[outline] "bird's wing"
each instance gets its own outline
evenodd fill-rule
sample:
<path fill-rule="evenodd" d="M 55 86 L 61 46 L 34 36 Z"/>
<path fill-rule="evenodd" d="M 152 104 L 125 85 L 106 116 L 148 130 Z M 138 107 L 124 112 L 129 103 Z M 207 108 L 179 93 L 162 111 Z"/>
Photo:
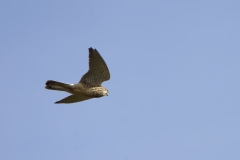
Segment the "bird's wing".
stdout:
<path fill-rule="evenodd" d="M 97 50 L 92 48 L 89 48 L 89 69 L 87 73 L 85 74 L 84 74 L 79 83 L 85 83 L 94 86 L 101 86 L 101 83 L 110 79 L 110 74 L 107 66 L 105 62 Z"/>
<path fill-rule="evenodd" d="M 88 97 L 84 95 L 71 95 L 63 99 L 56 102 L 55 101 L 56 104 L 63 103 L 73 103 L 82 101 L 87 100 L 92 98 L 93 97 Z"/>

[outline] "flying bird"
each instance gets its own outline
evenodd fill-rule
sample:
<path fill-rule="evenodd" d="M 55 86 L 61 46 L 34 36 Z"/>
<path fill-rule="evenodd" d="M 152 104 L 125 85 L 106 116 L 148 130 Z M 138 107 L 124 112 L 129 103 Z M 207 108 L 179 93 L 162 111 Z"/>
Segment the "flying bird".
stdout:
<path fill-rule="evenodd" d="M 101 87 L 102 82 L 106 81 L 110 79 L 110 73 L 107 66 L 105 62 L 97 50 L 92 48 L 89 48 L 89 69 L 87 73 L 83 75 L 80 81 L 76 84 L 72 84 L 60 82 L 52 80 L 47 80 L 45 88 L 50 90 L 54 90 L 63 91 L 70 93 L 71 95 L 63 99 L 56 102 L 55 101 L 56 104 L 63 103 L 73 103 L 82 101 L 87 100 L 93 98 L 99 98 L 104 96 L 108 96 L 108 90 L 102 86 Z"/>

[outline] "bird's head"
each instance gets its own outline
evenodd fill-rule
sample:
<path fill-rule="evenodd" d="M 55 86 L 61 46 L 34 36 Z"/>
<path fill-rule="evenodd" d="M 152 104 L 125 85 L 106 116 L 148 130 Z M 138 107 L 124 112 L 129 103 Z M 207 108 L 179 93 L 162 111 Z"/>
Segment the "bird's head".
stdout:
<path fill-rule="evenodd" d="M 103 91 L 104 96 L 108 96 L 108 91 L 109 90 L 105 89 Z"/>

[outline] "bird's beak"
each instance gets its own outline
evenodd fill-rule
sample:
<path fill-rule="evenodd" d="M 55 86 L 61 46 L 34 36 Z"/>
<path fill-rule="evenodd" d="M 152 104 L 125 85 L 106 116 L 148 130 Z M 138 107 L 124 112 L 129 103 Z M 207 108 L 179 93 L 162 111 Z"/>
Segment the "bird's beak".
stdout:
<path fill-rule="evenodd" d="M 108 93 L 105 94 L 108 96 Z"/>

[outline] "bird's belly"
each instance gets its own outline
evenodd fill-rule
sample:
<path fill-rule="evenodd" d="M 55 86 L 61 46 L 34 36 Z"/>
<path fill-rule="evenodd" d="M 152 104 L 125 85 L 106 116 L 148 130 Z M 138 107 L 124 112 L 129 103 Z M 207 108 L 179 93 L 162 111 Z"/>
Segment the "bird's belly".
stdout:
<path fill-rule="evenodd" d="M 79 84 L 75 84 L 71 87 L 70 92 L 72 94 L 81 94 L 85 92 L 86 92 L 86 88 L 85 87 L 84 88 L 82 84 L 78 83 Z"/>

